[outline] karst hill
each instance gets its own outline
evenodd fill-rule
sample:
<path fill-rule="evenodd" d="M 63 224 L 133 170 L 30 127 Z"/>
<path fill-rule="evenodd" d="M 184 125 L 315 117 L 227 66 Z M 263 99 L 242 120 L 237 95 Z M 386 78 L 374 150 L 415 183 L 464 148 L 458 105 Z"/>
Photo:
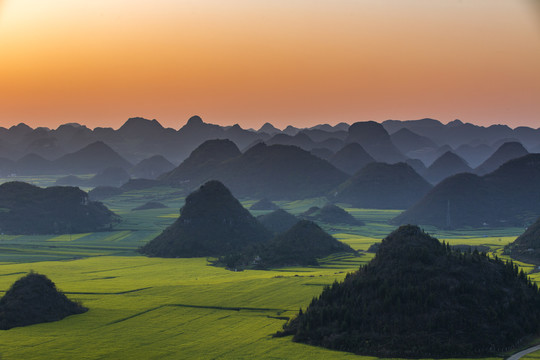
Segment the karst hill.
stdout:
<path fill-rule="evenodd" d="M 158 236 L 140 249 L 143 254 L 160 257 L 187 257 L 220 256 L 239 250 L 251 244 L 269 239 L 271 235 L 240 203 L 221 182 L 213 180 L 207 182 L 187 197 L 179 218 Z"/>
<path fill-rule="evenodd" d="M 39 323 L 57 321 L 69 316 L 86 312 L 88 309 L 76 302 L 69 300 L 63 293 L 58 290 L 53 282 L 44 275 L 32 272 L 16 281 L 0 300 L 0 330 L 7 330 L 16 327 L 25 326 Z"/>
<path fill-rule="evenodd" d="M 286 325 L 281 335 L 294 334 L 294 341 L 365 355 L 381 357 L 432 358 L 493 356 L 504 349 L 513 348 L 529 337 L 538 334 L 540 319 L 540 295 L 536 286 L 512 264 L 493 259 L 477 252 L 463 253 L 454 250 L 425 233 L 416 226 L 407 225 L 399 228 L 384 239 L 374 259 L 354 273 L 347 275 L 344 281 L 325 288 L 321 295 L 313 300 L 307 309 Z"/>

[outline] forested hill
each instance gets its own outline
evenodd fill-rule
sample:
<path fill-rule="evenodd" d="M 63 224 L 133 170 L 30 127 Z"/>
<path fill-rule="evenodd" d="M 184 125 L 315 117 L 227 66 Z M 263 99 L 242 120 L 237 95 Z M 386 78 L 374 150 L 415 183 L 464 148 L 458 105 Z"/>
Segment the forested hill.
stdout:
<path fill-rule="evenodd" d="M 415 226 L 408 225 L 399 228 L 383 240 L 376 256 L 370 263 L 354 273 L 347 275 L 344 281 L 325 288 L 321 295 L 313 300 L 305 312 L 300 311 L 297 317 L 288 323 L 280 335 L 294 334 L 294 341 L 371 356 L 420 358 L 469 357 L 492 356 L 502 349 L 514 347 L 527 337 L 538 333 L 540 321 L 540 295 L 536 284 L 532 284 L 523 272 L 519 273 L 513 264 L 490 258 L 476 251 L 472 253 L 461 253 L 431 237 Z"/>
<path fill-rule="evenodd" d="M 87 193 L 76 187 L 62 186 L 49 187 L 44 189 L 24 182 L 9 182 L 0 185 L 0 229 L 2 233 L 26 234 L 84 233 L 108 229 L 119 220 L 118 216 L 105 207 L 102 203 L 89 201 Z"/>

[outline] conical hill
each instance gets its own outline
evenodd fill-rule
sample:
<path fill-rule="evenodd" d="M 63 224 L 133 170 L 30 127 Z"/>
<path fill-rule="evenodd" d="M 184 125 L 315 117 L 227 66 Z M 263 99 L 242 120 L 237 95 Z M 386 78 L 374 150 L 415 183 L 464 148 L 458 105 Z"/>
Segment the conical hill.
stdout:
<path fill-rule="evenodd" d="M 25 326 L 39 323 L 57 321 L 62 319 L 70 315 L 79 314 L 87 311 L 88 309 L 77 303 L 70 300 L 61 292 L 56 287 L 52 281 L 43 275 L 32 272 L 16 281 L 0 300 L 0 330 L 6 330 L 15 327 Z"/>
<path fill-rule="evenodd" d="M 354 273 L 347 275 L 344 281 L 325 288 L 319 298 L 314 298 L 308 308 L 287 324 L 279 335 L 294 334 L 294 341 L 360 354 L 380 357 L 421 358 L 478 357 L 491 356 L 508 349 L 513 348 L 532 335 L 538 334 L 540 317 L 540 296 L 537 286 L 531 283 L 513 264 L 490 258 L 477 252 L 463 253 L 454 250 L 428 235 L 416 226 L 407 225 L 399 228 L 384 239 L 376 256 L 370 263 Z"/>
<path fill-rule="evenodd" d="M 527 228 L 525 232 L 518 237 L 513 243 L 509 244 L 505 247 L 505 253 L 516 259 L 529 263 L 540 265 L 540 217 L 534 223 Z"/>
<path fill-rule="evenodd" d="M 345 252 L 353 253 L 355 251 L 347 245 L 337 240 L 322 229 L 314 222 L 306 220 L 301 220 L 287 231 L 273 239 L 265 248 L 260 255 L 262 263 L 266 266 L 309 265 L 318 265 L 317 258 L 322 258 L 330 255 L 334 253 Z"/>
<path fill-rule="evenodd" d="M 178 219 L 157 237 L 140 249 L 142 253 L 150 256 L 165 257 L 189 257 L 218 256 L 242 249 L 244 246 L 269 239 L 271 234 L 250 214 L 221 182 L 213 180 L 204 184 L 196 191 L 189 195 Z"/>

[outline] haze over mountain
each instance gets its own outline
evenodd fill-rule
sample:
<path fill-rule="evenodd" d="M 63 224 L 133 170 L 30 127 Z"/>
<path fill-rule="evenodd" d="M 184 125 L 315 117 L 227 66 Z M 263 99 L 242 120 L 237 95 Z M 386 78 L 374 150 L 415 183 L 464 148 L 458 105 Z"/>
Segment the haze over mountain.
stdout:
<path fill-rule="evenodd" d="M 268 146 L 263 143 L 259 143 L 238 156 L 239 151 L 232 143 L 222 140 L 212 143 L 220 145 L 213 152 L 206 149 L 214 149 L 213 145 L 207 142 L 194 151 L 191 156 L 170 173 L 160 177 L 162 181 L 173 184 L 183 183 L 193 187 L 210 179 L 216 179 L 221 181 L 237 196 L 248 196 L 254 198 L 266 197 L 273 200 L 286 199 L 299 199 L 317 196 L 325 193 L 346 179 L 347 175 L 337 169 L 327 162 L 295 146 L 277 145 Z"/>
<path fill-rule="evenodd" d="M 390 140 L 397 143 L 389 146 L 387 133 L 376 129 L 381 125 L 376 123 L 362 122 L 364 130 L 359 131 L 358 125 L 352 128 L 347 124 L 342 123 L 334 126 L 323 124 L 307 129 L 300 129 L 293 126 L 286 127 L 283 132 L 269 123 L 266 127 L 272 134 L 262 131 L 246 130 L 237 125 L 223 126 L 206 123 L 198 116 L 192 116 L 181 129 L 165 128 L 156 120 L 149 120 L 139 117 L 130 118 L 118 129 L 98 127 L 92 130 L 85 126 L 75 123 L 63 124 L 56 129 L 40 128 L 33 129 L 23 123 L 8 129 L 0 127 L 0 158 L 17 160 L 28 154 L 35 153 L 47 160 L 52 161 L 69 153 L 73 153 L 90 144 L 101 141 L 118 152 L 120 156 L 132 163 L 136 163 L 158 154 L 176 163 L 180 163 L 197 147 L 206 140 L 217 139 L 230 139 L 241 149 L 260 141 L 268 141 L 273 136 L 271 143 L 296 145 L 308 150 L 319 149 L 326 149 L 334 153 L 342 148 L 346 139 L 352 140 L 356 137 L 364 141 L 378 143 L 374 147 L 357 140 L 369 154 L 379 161 L 393 162 L 406 160 L 403 155 L 395 152 L 400 148 L 408 157 L 419 158 L 428 165 L 445 152 L 453 149 L 446 147 L 433 154 L 433 143 L 438 146 L 449 145 L 456 149 L 456 153 L 473 165 L 485 160 L 488 155 L 485 148 L 509 139 L 516 139 L 533 152 L 540 148 L 540 130 L 524 127 L 513 129 L 503 126 L 484 127 L 455 121 L 445 125 L 436 120 L 429 119 L 406 121 L 389 120 L 381 124 L 391 133 Z M 475 153 L 471 150 L 457 151 L 461 145 L 474 147 L 483 154 Z M 282 137 L 285 133 L 289 137 Z"/>
<path fill-rule="evenodd" d="M 466 160 L 469 165 L 474 168 L 478 166 L 493 154 L 494 150 L 492 147 L 486 144 L 478 144 L 474 145 L 470 144 L 463 144 L 454 150 L 454 153 Z"/>
<path fill-rule="evenodd" d="M 33 185 L 22 182 L 8 182 L 0 185 L 0 208 L 2 212 L 0 219 L 0 227 L 2 232 L 10 234 L 58 234 L 91 232 L 108 229 L 118 220 L 118 216 L 106 208 L 102 203 L 89 201 L 86 193 L 78 188 L 72 187 L 51 187 L 43 189 Z"/>
<path fill-rule="evenodd" d="M 371 155 L 367 153 L 364 149 L 359 143 L 354 142 L 346 145 L 341 149 L 334 155 L 330 157 L 328 161 L 337 168 L 342 171 L 350 175 L 352 175 L 361 169 L 368 164 L 376 161 Z"/>
<path fill-rule="evenodd" d="M 257 217 L 257 220 L 266 228 L 270 231 L 275 234 L 279 234 L 284 232 L 288 230 L 300 220 L 295 216 L 282 209 L 278 209 L 270 213 Z"/>
<path fill-rule="evenodd" d="M 398 209 L 406 209 L 424 196 L 432 187 L 427 181 L 415 172 L 413 168 L 404 163 L 399 163 L 391 165 L 383 163 L 371 163 L 359 171 L 352 177 L 341 184 L 328 194 L 332 201 L 347 203 L 359 208 Z"/>
<path fill-rule="evenodd" d="M 73 153 L 67 154 L 54 161 L 54 166 L 58 171 L 66 173 L 77 173 L 82 174 L 97 173 L 109 167 L 119 167 L 128 170 L 133 166 L 128 161 L 123 158 L 105 143 L 98 141 L 87 146 Z"/>
<path fill-rule="evenodd" d="M 433 162 L 427 169 L 424 173 L 423 176 L 433 184 L 436 184 L 440 181 L 448 177 L 459 173 L 468 172 L 472 172 L 472 170 L 467 163 L 467 162 L 453 152 L 452 151 L 448 151 Z"/>
<path fill-rule="evenodd" d="M 527 155 L 529 152 L 523 147 L 521 143 L 517 142 L 506 142 L 499 147 L 494 153 L 479 166 L 475 169 L 475 173 L 479 175 L 484 175 L 493 171 L 500 167 L 501 165 L 510 160 L 518 158 Z"/>
<path fill-rule="evenodd" d="M 160 155 L 155 155 L 153 156 L 142 160 L 133 167 L 130 172 L 133 176 L 137 178 L 156 179 L 161 175 L 174 169 L 176 167 L 164 157 Z"/>
<path fill-rule="evenodd" d="M 390 136 L 381 124 L 371 121 L 364 122 L 357 122 L 351 125 L 348 130 L 349 134 L 345 141 L 348 143 L 357 142 L 372 156 L 379 162 L 394 163 L 406 160 L 406 158 L 395 146 L 392 142 Z"/>
<path fill-rule="evenodd" d="M 540 190 L 538 186 L 540 179 L 540 154 L 532 154 L 509 161 L 493 172 L 481 177 L 473 174 L 464 173 L 453 176 L 444 180 L 438 184 L 418 202 L 394 219 L 395 224 L 407 224 L 432 225 L 441 228 L 462 228 L 468 226 L 478 228 L 485 226 L 494 227 L 523 226 L 534 220 L 535 214 L 540 213 Z"/>
<path fill-rule="evenodd" d="M 345 224 L 350 225 L 361 226 L 365 224 L 354 217 L 348 212 L 344 209 L 334 204 L 326 204 L 321 208 L 317 207 L 313 207 L 309 209 L 305 212 L 300 215 L 300 217 L 306 219 L 314 221 L 319 222 L 330 224 Z"/>
<path fill-rule="evenodd" d="M 436 148 L 440 147 L 437 144 L 427 137 L 419 135 L 406 128 L 403 128 L 390 135 L 392 142 L 402 153 L 406 155 L 412 151 L 428 148 Z"/>

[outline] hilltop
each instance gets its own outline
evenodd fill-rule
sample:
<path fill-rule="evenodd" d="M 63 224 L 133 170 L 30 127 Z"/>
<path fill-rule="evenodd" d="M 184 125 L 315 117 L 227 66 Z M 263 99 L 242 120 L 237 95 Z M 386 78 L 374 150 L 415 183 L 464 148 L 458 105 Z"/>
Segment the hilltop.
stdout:
<path fill-rule="evenodd" d="M 266 228 L 270 231 L 275 234 L 279 234 L 284 232 L 288 230 L 300 220 L 295 216 L 282 209 L 278 209 L 270 213 L 257 217 L 257 220 Z"/>
<path fill-rule="evenodd" d="M 364 150 L 364 149 L 359 143 L 354 142 L 346 145 L 335 154 L 329 158 L 329 162 L 337 168 L 342 171 L 350 175 L 354 174 L 365 166 L 370 163 L 375 162 L 374 158 Z"/>
<path fill-rule="evenodd" d="M 0 207 L 2 215 L 0 219 L 0 227 L 3 232 L 10 234 L 44 234 L 93 232 L 108 229 L 119 220 L 118 216 L 109 210 L 100 202 L 89 201 L 88 194 L 76 187 L 66 187 L 56 186 L 43 189 L 23 182 L 9 182 L 0 185 Z"/>
<path fill-rule="evenodd" d="M 321 208 L 317 207 L 313 207 L 309 209 L 304 213 L 301 216 L 307 219 L 330 224 L 345 224 L 350 225 L 361 226 L 365 224 L 361 221 L 356 219 L 352 215 L 342 208 L 334 204 L 327 204 Z"/>
<path fill-rule="evenodd" d="M 540 217 L 535 222 L 528 227 L 516 240 L 505 247 L 504 252 L 513 258 L 528 263 L 532 263 L 536 265 L 540 265 Z"/>
<path fill-rule="evenodd" d="M 326 257 L 334 253 L 346 252 L 347 253 L 355 253 L 355 251 L 347 245 L 337 240 L 323 230 L 314 222 L 306 220 L 301 220 L 284 233 L 277 236 L 269 242 L 261 247 L 258 253 L 260 258 L 259 267 L 269 267 L 319 265 L 317 259 Z"/>
<path fill-rule="evenodd" d="M 448 177 L 459 173 L 472 172 L 471 168 L 466 161 L 451 151 L 447 151 L 432 163 L 427 169 L 423 175 L 427 179 L 432 183 L 435 184 Z"/>
<path fill-rule="evenodd" d="M 464 173 L 455 175 L 444 180 L 438 184 L 427 194 L 415 204 L 392 221 L 397 224 L 404 224 L 411 223 L 436 226 L 440 228 L 462 228 L 468 226 L 479 228 L 485 226 L 495 227 L 522 226 L 535 220 L 534 214 L 540 213 L 540 204 L 537 200 L 540 196 L 538 185 L 540 181 L 540 154 L 531 154 L 520 158 L 509 161 L 493 172 L 481 177 L 473 174 Z"/>
<path fill-rule="evenodd" d="M 206 183 L 187 197 L 179 218 L 159 235 L 141 248 L 140 252 L 149 256 L 164 257 L 186 257 L 221 256 L 241 249 L 251 244 L 270 239 L 270 233 L 250 214 L 221 182 L 213 180 Z"/>
<path fill-rule="evenodd" d="M 67 316 L 84 313 L 88 310 L 80 304 L 69 300 L 63 293 L 58 290 L 53 282 L 44 275 L 31 272 L 15 282 L 0 300 L 0 330 L 7 330 L 16 327 L 61 320 Z"/>
<path fill-rule="evenodd" d="M 407 208 L 420 199 L 431 189 L 431 185 L 423 178 L 410 166 L 404 163 L 399 163 L 391 165 L 384 163 L 371 163 L 366 166 L 349 179 L 330 192 L 330 196 L 333 201 L 347 203 L 360 208 L 403 209 Z"/>
<path fill-rule="evenodd" d="M 529 152 L 525 149 L 521 143 L 517 142 L 506 142 L 499 147 L 494 153 L 479 166 L 475 169 L 475 173 L 479 175 L 484 175 L 493 171 L 494 171 L 506 162 L 510 160 L 518 158 L 527 155 Z"/>
<path fill-rule="evenodd" d="M 307 309 L 287 324 L 279 335 L 294 335 L 294 341 L 365 355 L 381 357 L 418 358 L 438 358 L 492 356 L 506 348 L 516 347 L 522 340 L 538 333 L 540 317 L 540 295 L 537 286 L 512 264 L 493 259 L 477 252 L 463 253 L 454 250 L 425 233 L 417 227 L 409 225 L 401 227 L 383 239 L 375 258 L 357 272 L 347 275 L 344 281 L 325 288 L 320 296 L 313 299 Z"/>
<path fill-rule="evenodd" d="M 91 144 L 75 152 L 67 154 L 54 161 L 53 166 L 60 172 L 82 174 L 97 173 L 109 167 L 118 167 L 128 170 L 133 166 L 109 146 L 103 142 L 99 141 Z"/>

